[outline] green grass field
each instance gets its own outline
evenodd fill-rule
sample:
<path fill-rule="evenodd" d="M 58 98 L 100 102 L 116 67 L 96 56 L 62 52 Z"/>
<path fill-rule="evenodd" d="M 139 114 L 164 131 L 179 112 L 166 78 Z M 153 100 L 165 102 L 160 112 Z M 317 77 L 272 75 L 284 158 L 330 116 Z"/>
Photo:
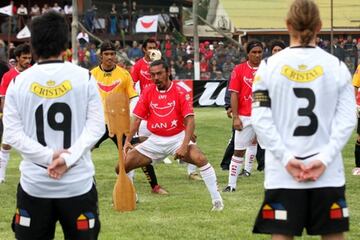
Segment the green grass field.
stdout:
<path fill-rule="evenodd" d="M 243 240 L 252 239 L 270 239 L 265 235 L 255 235 L 251 233 L 253 223 L 263 198 L 263 172 L 254 171 L 250 178 L 239 178 L 237 192 L 233 193 L 223 194 L 225 205 L 224 211 L 219 213 L 210 212 L 211 204 L 209 195 L 203 182 L 195 182 L 187 179 L 186 167 L 175 162 L 171 165 L 159 164 L 155 166 L 160 184 L 170 192 L 170 196 L 158 196 L 151 193 L 150 188 L 143 173 L 137 169 L 135 182 L 140 201 L 135 211 L 124 213 L 115 212 L 112 208 L 112 191 L 115 181 L 114 166 L 117 160 L 117 151 L 112 142 L 108 141 L 99 149 L 94 151 L 93 157 L 96 167 L 96 175 L 99 197 L 101 226 L 100 239 L 154 240 L 159 239 L 220 239 L 224 240 L 237 239 Z M 221 190 L 227 183 L 227 172 L 221 170 L 219 165 L 230 134 L 231 122 L 227 119 L 223 108 L 201 108 L 196 110 L 196 116 L 198 144 L 205 153 L 217 172 L 219 186 Z M 19 174 L 18 168 L 20 157 L 14 153 L 9 164 L 6 183 L 0 186 L 0 240 L 14 239 L 10 224 L 15 208 L 15 197 Z M 359 177 L 351 176 L 351 170 L 354 164 L 353 155 L 354 135 L 344 150 L 347 182 L 347 197 L 351 219 L 351 230 L 347 235 L 347 239 L 352 240 L 360 239 L 360 206 L 358 200 L 360 196 Z M 63 239 L 60 226 L 57 227 L 56 239 Z M 301 239 L 319 239 L 304 235 Z"/>

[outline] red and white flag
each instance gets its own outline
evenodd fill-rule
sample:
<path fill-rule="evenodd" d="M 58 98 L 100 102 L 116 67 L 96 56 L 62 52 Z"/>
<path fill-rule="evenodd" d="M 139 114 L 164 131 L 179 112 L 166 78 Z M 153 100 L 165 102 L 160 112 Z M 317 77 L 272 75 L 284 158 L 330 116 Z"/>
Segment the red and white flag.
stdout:
<path fill-rule="evenodd" d="M 137 19 L 136 28 L 136 32 L 157 32 L 158 24 L 158 19 L 159 15 L 147 15 L 149 16 L 144 16 Z"/>
<path fill-rule="evenodd" d="M 11 3 L 10 5 L 3 7 L 0 8 L 0 13 L 3 14 L 10 16 L 14 15 L 13 14 L 13 10 L 12 12 L 13 7 Z"/>
<path fill-rule="evenodd" d="M 28 27 L 25 24 L 25 27 L 17 33 L 16 38 L 19 39 L 29 38 L 31 37 L 31 33 Z"/>

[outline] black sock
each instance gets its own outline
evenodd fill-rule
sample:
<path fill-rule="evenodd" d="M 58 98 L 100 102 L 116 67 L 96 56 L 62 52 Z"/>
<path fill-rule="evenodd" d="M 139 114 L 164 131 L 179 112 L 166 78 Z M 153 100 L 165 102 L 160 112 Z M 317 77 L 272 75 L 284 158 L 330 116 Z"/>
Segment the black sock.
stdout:
<path fill-rule="evenodd" d="M 157 178 L 155 173 L 154 168 L 150 163 L 149 165 L 142 167 L 142 169 L 145 174 L 148 181 L 152 188 L 154 188 L 157 184 L 158 186 Z"/>
<path fill-rule="evenodd" d="M 355 163 L 356 167 L 360 167 L 360 143 L 358 140 L 355 145 L 355 153 L 354 151 L 355 155 Z"/>

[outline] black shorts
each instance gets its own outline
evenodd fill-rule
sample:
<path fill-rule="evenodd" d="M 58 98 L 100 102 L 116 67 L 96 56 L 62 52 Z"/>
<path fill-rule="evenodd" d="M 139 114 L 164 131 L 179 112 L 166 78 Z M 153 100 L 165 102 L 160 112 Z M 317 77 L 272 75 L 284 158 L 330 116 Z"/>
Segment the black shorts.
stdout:
<path fill-rule="evenodd" d="M 359 134 L 360 136 L 360 119 L 358 116 L 357 130 L 357 134 Z"/>
<path fill-rule="evenodd" d="M 17 193 L 17 201 L 16 212 L 13 218 L 12 226 L 16 239 L 22 240 L 27 239 L 31 240 L 40 239 L 53 239 L 54 237 L 56 222 L 59 221 L 62 227 L 64 234 L 64 239 L 83 240 L 97 239 L 100 229 L 100 225 L 98 207 L 98 198 L 95 184 L 90 191 L 82 195 L 74 197 L 57 199 L 39 198 L 28 195 L 19 183 Z"/>
<path fill-rule="evenodd" d="M 294 236 L 301 236 L 304 228 L 306 229 L 308 235 L 324 235 L 344 232 L 349 230 L 349 223 L 348 210 L 345 198 L 345 186 L 341 187 L 332 187 L 309 189 L 274 189 L 265 191 L 265 199 L 259 212 L 252 233 L 278 234 Z"/>
<path fill-rule="evenodd" d="M 115 134 L 112 138 L 111 136 L 110 138 L 109 133 L 107 126 L 105 126 L 106 130 L 104 134 L 103 135 L 94 146 L 94 148 L 99 148 L 100 145 L 109 138 L 113 141 L 117 148 L 117 138 Z M 139 143 L 139 139 L 138 137 L 134 137 L 131 142 L 131 144 L 135 144 Z M 124 135 L 122 141 L 123 146 L 127 137 Z"/>

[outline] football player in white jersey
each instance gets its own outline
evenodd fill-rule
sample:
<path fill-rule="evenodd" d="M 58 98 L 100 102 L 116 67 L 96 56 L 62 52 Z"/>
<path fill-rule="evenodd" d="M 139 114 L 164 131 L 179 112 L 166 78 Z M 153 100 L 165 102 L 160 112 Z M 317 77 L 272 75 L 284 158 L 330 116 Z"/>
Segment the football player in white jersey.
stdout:
<path fill-rule="evenodd" d="M 32 20 L 31 29 L 31 42 L 33 50 L 38 58 L 38 63 L 23 72 L 12 81 L 6 95 L 4 111 L 4 140 L 21 154 L 22 160 L 20 164 L 21 177 L 17 192 L 16 212 L 12 224 L 16 239 L 53 239 L 57 220 L 61 223 L 64 234 L 64 239 L 97 239 L 100 228 L 97 191 L 94 182 L 94 176 L 95 172 L 90 150 L 105 131 L 102 105 L 96 83 L 88 70 L 62 60 L 62 53 L 66 48 L 69 32 L 65 18 L 59 14 L 54 12 L 49 12 Z"/>
<path fill-rule="evenodd" d="M 354 95 L 354 89 L 351 83 L 351 76 L 345 64 L 315 45 L 315 39 L 322 26 L 318 6 L 311 0 L 295 0 L 290 7 L 287 15 L 286 22 L 290 37 L 290 47 L 261 62 L 253 84 L 253 103 L 251 120 L 260 144 L 265 147 L 265 197 L 252 232 L 272 234 L 272 239 L 283 240 L 289 240 L 301 235 L 305 227 L 308 235 L 321 235 L 324 240 L 336 239 L 340 240 L 344 239 L 344 232 L 349 230 L 349 214 L 345 196 L 345 182 L 343 161 L 341 151 L 351 135 L 356 123 L 356 109 Z"/>

